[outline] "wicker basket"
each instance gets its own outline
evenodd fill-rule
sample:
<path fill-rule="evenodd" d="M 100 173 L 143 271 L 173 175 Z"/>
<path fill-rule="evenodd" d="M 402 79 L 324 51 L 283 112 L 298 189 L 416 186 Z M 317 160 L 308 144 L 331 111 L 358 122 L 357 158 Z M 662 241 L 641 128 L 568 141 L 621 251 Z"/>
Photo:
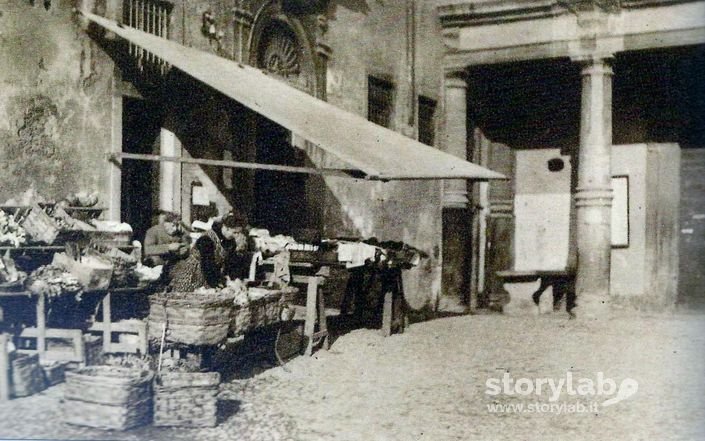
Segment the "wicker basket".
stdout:
<path fill-rule="evenodd" d="M 152 396 L 152 385 L 153 373 L 149 371 L 109 366 L 93 366 L 81 369 L 75 372 L 66 372 L 66 384 L 64 390 L 64 411 L 65 421 L 71 424 L 105 429 L 122 430 L 146 424 L 151 421 Z"/>
<path fill-rule="evenodd" d="M 154 390 L 154 426 L 209 427 L 214 427 L 217 423 L 217 394 L 221 376 L 217 373 L 178 373 L 163 373 L 157 378 Z"/>
<path fill-rule="evenodd" d="M 12 390 L 15 397 L 23 397 L 35 394 L 45 389 L 46 385 L 43 371 L 39 363 L 39 355 L 16 354 L 13 359 L 11 365 Z"/>
<path fill-rule="evenodd" d="M 257 328 L 270 325 L 280 321 L 281 310 L 286 299 L 285 293 L 280 290 L 267 290 L 260 288 L 250 288 L 250 293 L 259 291 L 260 296 L 253 299 L 246 305 L 242 306 L 235 306 L 230 328 L 231 333 L 235 335 L 239 335 Z"/>
<path fill-rule="evenodd" d="M 174 293 L 156 294 L 150 297 L 150 313 L 148 319 L 149 337 L 155 339 L 160 339 L 164 325 L 166 325 L 166 338 L 169 342 L 193 345 L 214 345 L 220 343 L 227 337 L 233 310 L 233 298 L 213 295 L 192 293 Z"/>

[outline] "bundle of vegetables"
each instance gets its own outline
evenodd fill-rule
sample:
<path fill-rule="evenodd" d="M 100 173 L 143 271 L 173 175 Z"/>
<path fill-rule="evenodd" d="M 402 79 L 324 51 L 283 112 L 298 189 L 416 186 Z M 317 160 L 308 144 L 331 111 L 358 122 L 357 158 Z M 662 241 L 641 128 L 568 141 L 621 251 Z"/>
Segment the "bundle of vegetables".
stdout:
<path fill-rule="evenodd" d="M 106 354 L 103 359 L 103 365 L 122 367 L 125 368 L 133 368 L 143 370 L 151 370 L 154 363 L 153 357 L 149 355 L 144 355 L 140 356 L 135 354 Z"/>
<path fill-rule="evenodd" d="M 38 294 L 44 294 L 51 298 L 57 296 L 67 293 L 71 294 L 80 292 L 82 287 L 77 278 L 63 269 L 53 265 L 46 265 L 40 267 L 29 275 L 26 287 L 31 291 Z"/>
<path fill-rule="evenodd" d="M 12 246 L 17 247 L 26 242 L 26 233 L 24 229 L 17 220 L 15 214 L 9 214 L 2 210 L 0 210 L 0 244 L 11 244 Z"/>

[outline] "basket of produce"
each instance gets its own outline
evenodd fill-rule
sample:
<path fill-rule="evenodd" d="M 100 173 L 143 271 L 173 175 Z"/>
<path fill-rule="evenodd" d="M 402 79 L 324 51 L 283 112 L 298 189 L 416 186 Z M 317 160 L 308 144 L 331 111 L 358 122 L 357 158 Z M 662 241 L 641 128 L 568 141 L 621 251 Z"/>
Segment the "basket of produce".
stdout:
<path fill-rule="evenodd" d="M 54 265 L 45 265 L 38 268 L 29 275 L 26 285 L 30 291 L 36 294 L 43 294 L 50 298 L 64 294 L 74 294 L 80 292 L 82 287 L 77 278 L 62 268 Z"/>
<path fill-rule="evenodd" d="M 122 430 L 146 424 L 151 421 L 152 407 L 152 387 L 153 373 L 147 370 L 110 366 L 93 366 L 66 373 L 66 383 L 64 389 L 64 414 L 66 422 L 76 425 L 92 427 L 103 429 Z"/>
<path fill-rule="evenodd" d="M 40 392 L 46 388 L 44 373 L 39 363 L 39 357 L 37 354 L 31 355 L 14 353 L 11 366 L 12 394 L 16 397 L 25 397 Z"/>
<path fill-rule="evenodd" d="M 48 245 L 52 244 L 60 233 L 60 227 L 51 216 L 50 216 L 38 205 L 34 205 L 21 222 L 21 226 L 29 237 L 36 242 L 42 242 Z"/>
<path fill-rule="evenodd" d="M 154 387 L 154 426 L 208 427 L 214 427 L 217 423 L 217 400 L 218 386 L 220 382 L 220 375 L 216 372 L 162 372 L 156 379 Z"/>
<path fill-rule="evenodd" d="M 80 262 L 75 260 L 63 253 L 55 253 L 53 260 L 52 265 L 60 267 L 71 273 L 86 290 L 99 290 L 108 288 L 112 279 L 113 269 L 112 263 L 109 259 L 98 256 L 86 256 L 82 257 Z"/>
<path fill-rule="evenodd" d="M 163 329 L 166 329 L 165 337 L 168 342 L 195 345 L 213 345 L 222 342 L 227 336 L 233 309 L 233 297 L 230 293 L 213 290 L 200 290 L 195 292 L 176 292 L 155 294 L 150 297 L 150 311 L 148 319 L 149 336 L 153 339 L 161 339 Z"/>

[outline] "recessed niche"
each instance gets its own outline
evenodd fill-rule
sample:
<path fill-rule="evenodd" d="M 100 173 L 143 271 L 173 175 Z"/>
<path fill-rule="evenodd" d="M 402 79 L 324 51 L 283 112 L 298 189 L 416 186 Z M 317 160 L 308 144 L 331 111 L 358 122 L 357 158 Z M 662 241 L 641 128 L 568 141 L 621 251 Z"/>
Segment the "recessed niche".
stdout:
<path fill-rule="evenodd" d="M 564 161 L 563 159 L 559 158 L 554 158 L 547 161 L 547 166 L 549 171 L 554 172 L 559 172 L 563 170 L 565 166 Z"/>

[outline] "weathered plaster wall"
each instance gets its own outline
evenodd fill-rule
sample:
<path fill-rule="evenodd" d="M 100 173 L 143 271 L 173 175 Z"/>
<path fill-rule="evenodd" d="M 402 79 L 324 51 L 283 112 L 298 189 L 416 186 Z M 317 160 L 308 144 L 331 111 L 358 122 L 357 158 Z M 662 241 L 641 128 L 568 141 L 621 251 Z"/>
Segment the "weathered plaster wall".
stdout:
<path fill-rule="evenodd" d="M 680 150 L 676 144 L 636 144 L 612 146 L 612 176 L 629 176 L 629 243 L 627 247 L 612 247 L 610 285 L 611 294 L 617 302 L 634 306 L 663 308 L 674 304 L 676 299 L 676 285 L 678 276 L 677 229 L 678 223 Z M 517 150 L 516 157 L 515 236 L 515 270 L 563 269 L 567 263 L 569 236 L 569 219 L 567 203 L 571 200 L 570 187 L 571 159 L 564 156 L 565 168 L 560 172 L 550 172 L 546 166 L 546 160 L 561 157 L 558 149 Z"/>
<path fill-rule="evenodd" d="M 421 307 L 425 302 L 435 303 L 440 290 L 441 191 L 439 181 L 375 183 L 328 178 L 326 182 L 328 190 L 325 218 L 326 235 L 352 235 L 364 237 L 376 237 L 382 240 L 399 240 L 416 247 L 428 254 L 418 268 L 406 272 L 404 281 L 407 298 L 413 307 Z M 403 132 L 408 119 L 409 105 L 405 47 L 405 2 L 363 2 L 366 8 L 354 8 L 349 5 L 355 2 L 336 1 L 329 13 L 330 19 L 327 37 L 333 54 L 328 66 L 327 89 L 328 101 L 342 108 L 361 115 L 367 115 L 367 75 L 378 75 L 391 79 L 395 86 L 395 99 L 393 129 Z M 440 43 L 433 31 L 435 18 L 427 2 L 418 2 L 417 69 L 418 92 L 437 100 L 441 75 L 439 57 L 441 53 Z"/>
<path fill-rule="evenodd" d="M 109 148 L 111 129 L 111 95 L 112 63 L 79 26 L 72 13 L 73 2 L 53 2 L 50 10 L 45 10 L 40 1 L 33 7 L 28 2 L 12 0 L 0 0 L 0 202 L 17 196 L 31 187 L 46 198 L 61 198 L 72 192 L 84 190 L 100 191 L 102 204 L 107 203 L 107 182 L 108 164 L 105 155 Z"/>

